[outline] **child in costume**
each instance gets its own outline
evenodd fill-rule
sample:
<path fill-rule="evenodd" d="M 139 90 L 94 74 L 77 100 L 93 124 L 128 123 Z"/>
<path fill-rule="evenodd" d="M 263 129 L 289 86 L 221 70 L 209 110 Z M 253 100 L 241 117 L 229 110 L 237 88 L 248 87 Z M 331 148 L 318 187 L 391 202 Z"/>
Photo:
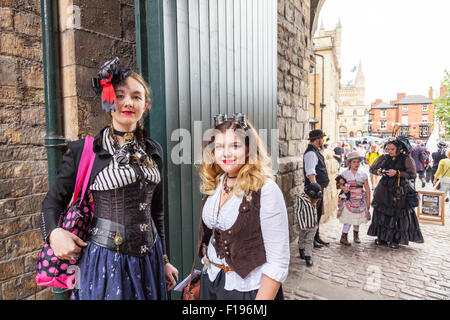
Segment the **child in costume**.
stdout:
<path fill-rule="evenodd" d="M 342 178 L 346 180 L 348 186 L 342 185 L 339 188 L 351 196 L 348 198 L 339 198 L 338 203 L 338 211 L 337 216 L 341 223 L 344 224 L 340 243 L 346 245 L 350 245 L 348 238 L 348 233 L 350 230 L 351 225 L 353 225 L 353 239 L 355 243 L 360 243 L 359 234 L 359 225 L 366 223 L 370 220 L 370 215 L 369 211 L 370 205 L 370 189 L 367 174 L 360 170 L 359 169 L 363 157 L 358 152 L 353 152 L 348 155 L 344 166 L 350 167 L 341 174 Z"/>
<path fill-rule="evenodd" d="M 313 265 L 312 256 L 312 250 L 314 238 L 318 227 L 317 212 L 316 206 L 318 201 L 323 198 L 322 189 L 320 185 L 316 183 L 311 183 L 305 187 L 305 192 L 297 198 L 296 213 L 298 219 L 300 231 L 299 232 L 299 238 L 298 242 L 299 246 L 300 258 L 305 260 L 306 264 L 308 267 Z"/>

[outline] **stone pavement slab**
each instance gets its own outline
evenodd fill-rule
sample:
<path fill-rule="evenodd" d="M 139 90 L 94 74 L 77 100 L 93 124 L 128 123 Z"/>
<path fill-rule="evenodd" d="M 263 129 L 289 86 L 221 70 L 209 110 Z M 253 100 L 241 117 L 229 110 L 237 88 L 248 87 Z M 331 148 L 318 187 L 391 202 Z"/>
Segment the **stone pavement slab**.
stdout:
<path fill-rule="evenodd" d="M 420 221 L 420 226 L 425 242 L 421 244 L 411 242 L 408 246 L 400 245 L 400 249 L 393 249 L 374 245 L 375 237 L 367 236 L 367 230 L 370 223 L 360 226 L 360 244 L 353 243 L 352 231 L 349 232 L 350 247 L 344 246 L 339 243 L 343 225 L 334 217 L 320 225 L 321 236 L 325 241 L 330 241 L 330 245 L 322 248 L 314 249 L 312 255 L 314 266 L 307 268 L 303 259 L 299 258 L 297 239 L 290 243 L 291 257 L 289 275 L 283 286 L 286 299 L 295 299 L 372 300 L 397 299 L 412 300 L 416 299 L 445 300 L 450 299 L 450 219 L 447 218 L 446 225 L 443 226 L 439 223 Z M 450 204 L 446 203 L 446 216 L 450 218 Z M 428 185 L 425 189 L 430 190 L 432 186 Z"/>

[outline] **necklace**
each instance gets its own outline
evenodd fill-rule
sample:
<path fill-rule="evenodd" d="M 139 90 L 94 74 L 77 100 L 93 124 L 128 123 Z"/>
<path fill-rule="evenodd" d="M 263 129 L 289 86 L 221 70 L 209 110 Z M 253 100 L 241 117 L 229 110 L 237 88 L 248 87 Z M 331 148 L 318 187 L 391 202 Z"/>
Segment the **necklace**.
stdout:
<path fill-rule="evenodd" d="M 117 261 L 119 257 L 119 248 L 122 243 L 123 243 L 123 239 L 118 228 L 118 218 L 117 199 L 117 188 L 114 189 L 115 193 L 115 201 L 116 225 L 116 234 L 113 241 L 116 246 L 117 251 L 115 255 L 114 260 Z"/>
<path fill-rule="evenodd" d="M 237 178 L 235 177 L 229 177 L 227 173 L 224 179 L 223 185 L 223 189 L 228 196 L 233 189 L 234 187 L 234 185 L 230 187 L 227 183 L 229 178 Z"/>
<path fill-rule="evenodd" d="M 113 132 L 115 135 L 123 137 L 123 136 L 128 135 L 130 134 L 134 136 L 136 132 L 136 130 L 127 132 L 122 132 L 117 130 L 113 128 Z"/>
<path fill-rule="evenodd" d="M 223 181 L 223 188 L 220 192 L 219 196 L 216 199 L 214 206 L 214 211 L 217 209 L 216 213 L 214 217 L 215 222 L 214 220 L 212 231 L 212 237 L 211 241 L 213 245 L 214 245 L 216 241 L 215 238 L 216 229 L 219 225 L 218 220 L 220 212 L 221 209 L 223 205 L 222 202 L 222 195 L 226 196 L 227 197 L 230 195 L 232 190 L 233 190 L 234 186 L 230 187 L 227 185 L 228 175 L 229 174 L 226 174 Z M 224 193 L 223 195 L 222 191 L 223 189 Z"/>

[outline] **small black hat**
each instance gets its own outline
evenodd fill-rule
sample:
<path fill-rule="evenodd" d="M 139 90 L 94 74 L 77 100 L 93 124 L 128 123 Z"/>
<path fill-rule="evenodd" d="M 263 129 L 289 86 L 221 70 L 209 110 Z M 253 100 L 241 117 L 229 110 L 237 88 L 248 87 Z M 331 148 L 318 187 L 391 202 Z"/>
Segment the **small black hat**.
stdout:
<path fill-rule="evenodd" d="M 438 147 L 446 147 L 447 145 L 445 142 L 441 141 L 438 143 Z"/>
<path fill-rule="evenodd" d="M 322 138 L 327 135 L 323 132 L 323 131 L 319 129 L 316 129 L 309 132 L 309 140 L 317 139 L 318 138 Z"/>
<path fill-rule="evenodd" d="M 311 183 L 307 185 L 304 190 L 307 195 L 313 199 L 321 199 L 323 196 L 322 189 L 320 185 L 316 183 Z"/>

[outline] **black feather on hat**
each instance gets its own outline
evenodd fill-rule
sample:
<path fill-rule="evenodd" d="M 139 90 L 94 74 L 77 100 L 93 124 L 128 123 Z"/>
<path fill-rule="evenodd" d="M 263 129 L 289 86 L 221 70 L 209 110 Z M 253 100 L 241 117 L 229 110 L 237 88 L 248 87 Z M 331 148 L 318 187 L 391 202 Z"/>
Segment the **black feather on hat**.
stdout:
<path fill-rule="evenodd" d="M 91 84 L 94 91 L 97 95 L 101 94 L 102 96 L 101 101 L 102 105 L 102 109 L 107 112 L 111 111 L 115 111 L 115 103 L 117 101 L 113 87 L 119 84 L 125 80 L 132 72 L 132 70 L 122 65 L 118 57 L 116 57 L 105 62 L 99 69 L 97 74 L 98 78 L 91 78 Z"/>

